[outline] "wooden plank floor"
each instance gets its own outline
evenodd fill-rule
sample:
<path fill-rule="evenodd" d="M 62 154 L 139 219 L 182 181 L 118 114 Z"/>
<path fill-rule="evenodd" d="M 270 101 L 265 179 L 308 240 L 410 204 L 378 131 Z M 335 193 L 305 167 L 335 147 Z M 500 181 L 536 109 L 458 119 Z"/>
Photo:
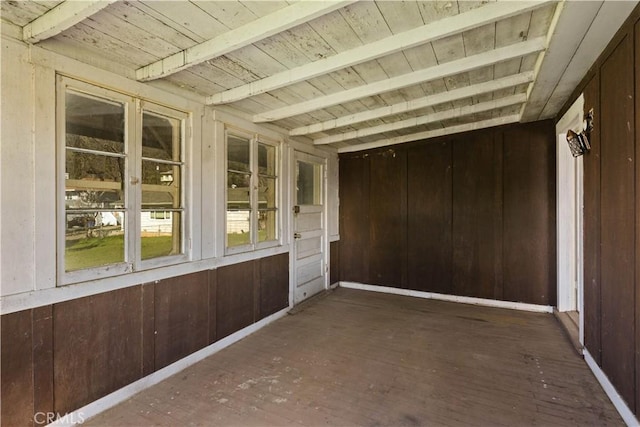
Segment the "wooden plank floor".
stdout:
<path fill-rule="evenodd" d="M 233 345 L 86 422 L 87 426 L 199 425 L 232 426 L 354 426 L 464 425 L 483 426 L 625 425 L 583 361 L 572 348 L 553 315 L 521 312 L 345 289 L 338 289 Z"/>

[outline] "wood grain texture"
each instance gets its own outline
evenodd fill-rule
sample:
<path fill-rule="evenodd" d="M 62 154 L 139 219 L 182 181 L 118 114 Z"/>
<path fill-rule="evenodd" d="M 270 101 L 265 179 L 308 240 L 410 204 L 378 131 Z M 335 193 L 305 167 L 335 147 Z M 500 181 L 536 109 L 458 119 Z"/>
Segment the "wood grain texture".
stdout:
<path fill-rule="evenodd" d="M 155 368 L 159 369 L 196 351 L 206 346 L 209 341 L 209 315 L 208 311 L 209 295 L 209 284 L 207 271 L 161 280 L 156 284 L 154 292 L 155 326 L 156 335 L 155 344 Z"/>
<path fill-rule="evenodd" d="M 258 261 L 249 261 L 241 263 L 222 267 L 217 270 L 217 285 L 216 318 L 217 340 L 221 339 L 253 323 L 255 318 L 254 309 L 254 287 L 258 285 L 254 281 L 254 270 Z"/>
<path fill-rule="evenodd" d="M 504 171 L 503 178 L 504 198 L 503 202 L 504 276 L 504 296 L 506 300 L 546 305 L 556 305 L 556 282 L 550 272 L 556 272 L 555 203 L 555 182 L 555 129 L 552 121 L 545 121 L 518 127 L 512 127 L 504 131 Z"/>
<path fill-rule="evenodd" d="M 340 241 L 335 241 L 330 243 L 330 260 L 329 264 L 330 274 L 330 285 L 334 284 L 340 281 L 340 256 L 339 252 L 340 248 Z"/>
<path fill-rule="evenodd" d="M 142 363 L 143 377 L 156 371 L 155 358 L 155 346 L 156 336 L 155 313 L 155 283 L 142 284 L 142 347 L 143 355 Z"/>
<path fill-rule="evenodd" d="M 502 257 L 496 237 L 500 232 L 501 224 L 495 216 L 496 207 L 495 188 L 498 171 L 496 167 L 496 155 L 493 131 L 483 131 L 455 139 L 453 147 L 453 203 L 452 220 L 453 232 L 452 236 L 453 248 L 453 292 L 458 295 L 486 298 L 495 298 L 495 289 L 498 278 L 495 261 L 497 257 Z"/>
<path fill-rule="evenodd" d="M 262 319 L 274 313 L 287 307 L 289 303 L 289 254 L 286 253 L 259 259 L 259 270 L 257 269 L 259 276 L 259 312 L 257 320 Z"/>
<path fill-rule="evenodd" d="M 340 213 L 340 280 L 366 283 L 370 283 L 369 276 L 369 222 L 370 218 L 369 201 L 369 161 L 368 156 L 340 156 L 339 185 Z"/>
<path fill-rule="evenodd" d="M 584 174 L 584 209 L 583 213 L 584 223 L 584 241 L 583 245 L 584 273 L 584 345 L 597 363 L 601 366 L 602 349 L 601 344 L 601 285 L 600 270 L 601 252 L 600 237 L 601 193 L 600 184 L 601 140 L 600 79 L 599 72 L 593 77 L 584 89 L 585 110 L 594 109 L 594 127 L 590 135 L 591 150 L 583 156 Z"/>
<path fill-rule="evenodd" d="M 60 303 L 53 306 L 53 334 L 54 338 L 53 355 L 55 411 L 62 413 L 69 412 L 110 393 L 142 377 L 142 315 L 141 310 L 142 286 L 135 286 L 114 291 Z"/>
<path fill-rule="evenodd" d="M 407 245 L 408 267 L 408 285 L 410 289 L 448 294 L 452 293 L 452 143 L 446 139 L 413 147 L 407 151 Z"/>
<path fill-rule="evenodd" d="M 635 64 L 635 91 L 634 95 L 635 111 L 635 133 L 634 138 L 635 152 L 635 224 L 635 322 L 635 350 L 636 354 L 635 367 L 635 382 L 636 414 L 640 408 L 640 292 L 637 291 L 640 289 L 640 166 L 638 166 L 638 159 L 640 159 L 640 19 L 638 19 L 634 26 L 635 44 L 634 58 Z"/>
<path fill-rule="evenodd" d="M 88 421 L 86 426 L 176 425 L 188 422 L 198 425 L 235 426 L 261 425 L 338 426 L 392 426 L 445 425 L 453 426 L 590 425 L 624 426 L 623 422 L 582 359 L 576 354 L 552 315 L 474 306 L 339 288 L 326 297 L 316 300 L 294 315 L 282 318 L 246 338 Z"/>
<path fill-rule="evenodd" d="M 601 67 L 601 86 L 600 91 L 602 121 L 601 168 L 602 203 L 601 224 L 602 338 L 602 368 L 631 409 L 635 411 L 635 291 L 634 244 L 635 236 L 634 139 L 633 94 L 634 88 L 633 39 L 627 35 Z"/>
<path fill-rule="evenodd" d="M 34 400 L 34 371 L 32 345 L 32 309 L 4 315 L 1 318 L 0 366 L 2 377 L 0 392 L 2 396 L 0 403 L 0 414 L 3 425 L 30 426 L 34 424 L 33 416 Z"/>
<path fill-rule="evenodd" d="M 369 271 L 371 284 L 406 288 L 407 284 L 406 265 L 407 232 L 406 203 L 406 165 L 407 153 L 403 150 L 392 149 L 374 153 L 369 157 L 370 161 L 369 223 L 370 231 L 369 250 L 370 260 Z"/>
<path fill-rule="evenodd" d="M 34 401 L 33 410 L 34 413 L 50 413 L 54 411 L 53 354 L 53 309 L 51 305 L 33 308 L 33 384 L 33 396 Z M 42 425 L 46 424 L 43 419 L 38 418 L 33 420 L 36 425 Z"/>
<path fill-rule="evenodd" d="M 217 317 L 217 270 L 208 270 L 209 296 L 209 330 L 208 339 L 209 345 L 217 341 L 217 327 L 216 323 Z"/>

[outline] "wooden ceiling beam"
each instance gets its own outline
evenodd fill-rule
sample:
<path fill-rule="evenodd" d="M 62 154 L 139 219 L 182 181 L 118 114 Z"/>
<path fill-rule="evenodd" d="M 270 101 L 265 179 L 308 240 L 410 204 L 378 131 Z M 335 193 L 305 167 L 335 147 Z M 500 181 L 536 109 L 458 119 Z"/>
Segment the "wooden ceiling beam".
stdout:
<path fill-rule="evenodd" d="M 22 29 L 23 34 L 22 39 L 26 42 L 35 43 L 54 36 L 66 30 L 98 12 L 116 1 L 112 0 L 76 1 L 68 0 L 63 2 L 26 25 Z"/>
<path fill-rule="evenodd" d="M 207 98 L 207 104 L 223 104 L 233 102 L 290 85 L 332 72 L 437 40 L 513 16 L 524 13 L 543 6 L 550 1 L 534 2 L 521 2 L 497 2 L 463 13 L 436 21 L 344 52 L 285 71 L 273 75 L 247 84 L 212 95 Z"/>
<path fill-rule="evenodd" d="M 388 146 L 414 141 L 424 140 L 441 136 L 488 128 L 513 123 L 519 122 L 520 118 L 520 113 L 515 115 L 505 116 L 486 120 L 448 127 L 440 129 L 422 132 L 371 142 L 370 143 L 356 144 L 338 149 L 338 153 L 359 151 Z"/>
<path fill-rule="evenodd" d="M 435 113 L 380 125 L 343 133 L 320 138 L 314 140 L 314 145 L 320 145 L 329 144 L 351 140 L 392 131 L 394 131 L 452 119 L 469 115 L 493 110 L 526 102 L 527 98 L 525 93 L 518 94 L 489 101 L 467 106 L 459 107 Z"/>
<path fill-rule="evenodd" d="M 546 48 L 546 40 L 544 36 L 471 56 L 448 62 L 435 66 L 357 87 L 296 104 L 254 115 L 252 120 L 257 123 L 274 121 L 314 111 L 391 91 L 400 89 L 445 77 L 482 68 L 490 65 L 542 51 Z"/>
<path fill-rule="evenodd" d="M 267 15 L 206 41 L 181 51 L 136 70 L 136 78 L 140 81 L 147 81 L 165 77 L 206 61 L 226 54 L 299 25 L 344 7 L 356 1 L 354 0 L 328 0 L 324 1 L 300 1 Z"/>
<path fill-rule="evenodd" d="M 289 132 L 289 136 L 296 136 L 312 134 L 367 121 L 379 119 L 386 117 L 429 107 L 472 97 L 532 82 L 535 74 L 530 71 L 489 81 L 431 95 L 413 100 L 352 114 L 334 119 L 306 126 L 295 128 Z"/>

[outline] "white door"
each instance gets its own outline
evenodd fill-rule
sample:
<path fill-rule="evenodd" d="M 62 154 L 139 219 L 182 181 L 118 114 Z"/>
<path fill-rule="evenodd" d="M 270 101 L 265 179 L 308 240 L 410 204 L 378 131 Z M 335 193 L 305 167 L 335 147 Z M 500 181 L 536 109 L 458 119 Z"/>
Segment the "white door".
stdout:
<path fill-rule="evenodd" d="M 324 170 L 324 160 L 315 156 L 295 151 L 294 193 L 293 228 L 294 233 L 293 240 L 294 304 L 296 304 L 310 297 L 326 288 L 325 249 L 325 225 L 323 184 Z"/>

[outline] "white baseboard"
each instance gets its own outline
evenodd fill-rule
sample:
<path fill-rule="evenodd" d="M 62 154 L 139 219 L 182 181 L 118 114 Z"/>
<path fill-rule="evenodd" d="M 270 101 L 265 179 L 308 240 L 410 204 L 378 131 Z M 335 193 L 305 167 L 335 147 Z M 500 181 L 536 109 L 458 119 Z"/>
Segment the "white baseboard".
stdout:
<path fill-rule="evenodd" d="M 419 291 L 381 286 L 363 284 L 355 282 L 348 282 L 340 281 L 340 286 L 346 288 L 371 291 L 399 295 L 409 296 L 427 299 L 431 299 L 477 305 L 526 311 L 534 312 L 553 313 L 553 307 L 551 306 L 513 302 L 461 296 Z"/>
<path fill-rule="evenodd" d="M 143 390 L 150 387 L 190 366 L 244 338 L 276 320 L 285 316 L 291 307 L 288 307 L 243 329 L 181 359 L 163 368 L 85 406 L 65 415 L 49 425 L 57 427 L 80 425 L 85 421 L 126 400 Z"/>
<path fill-rule="evenodd" d="M 597 364 L 586 348 L 582 352 L 585 360 L 585 361 L 589 367 L 611 401 L 620 414 L 627 426 L 632 427 L 640 426 L 640 423 L 633 413 L 626 404 L 624 400 L 618 393 L 613 385 L 609 380 L 606 375 Z"/>

